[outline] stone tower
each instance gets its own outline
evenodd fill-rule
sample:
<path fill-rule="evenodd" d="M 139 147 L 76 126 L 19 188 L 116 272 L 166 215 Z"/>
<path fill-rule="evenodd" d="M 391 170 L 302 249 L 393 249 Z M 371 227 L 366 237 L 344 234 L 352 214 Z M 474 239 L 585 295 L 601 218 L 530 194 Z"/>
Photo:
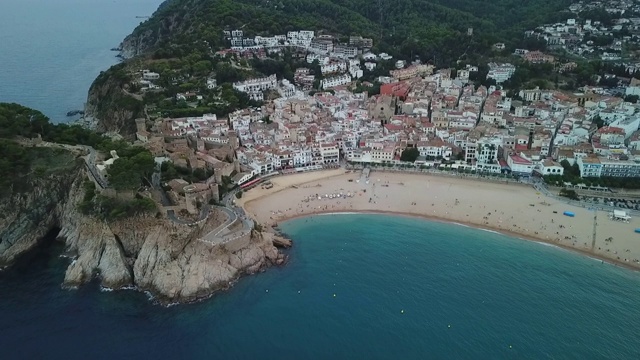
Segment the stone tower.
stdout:
<path fill-rule="evenodd" d="M 233 151 L 234 150 L 237 149 L 239 146 L 237 134 L 234 130 L 230 130 L 228 133 L 229 143 L 229 145 Z"/>
<path fill-rule="evenodd" d="M 138 132 L 146 132 L 146 119 L 144 118 L 137 118 L 136 120 L 135 118 L 136 130 Z"/>
<path fill-rule="evenodd" d="M 240 173 L 240 166 L 239 162 L 237 158 L 234 153 L 233 165 L 234 163 L 234 169 L 236 173 Z"/>

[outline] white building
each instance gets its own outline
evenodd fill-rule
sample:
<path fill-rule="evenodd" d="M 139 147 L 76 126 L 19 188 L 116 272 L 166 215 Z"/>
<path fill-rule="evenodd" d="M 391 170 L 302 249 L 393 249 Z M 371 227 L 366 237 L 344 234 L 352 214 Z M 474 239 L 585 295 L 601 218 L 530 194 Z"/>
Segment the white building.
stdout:
<path fill-rule="evenodd" d="M 331 143 L 327 144 L 320 144 L 319 150 L 322 157 L 323 164 L 333 164 L 339 162 L 339 146 L 335 143 Z"/>
<path fill-rule="evenodd" d="M 461 70 L 457 70 L 456 78 L 464 82 L 468 81 L 469 79 L 470 73 L 468 70 L 464 69 L 459 69 Z"/>
<path fill-rule="evenodd" d="M 544 176 L 549 175 L 557 175 L 562 176 L 564 172 L 564 169 L 560 164 L 549 159 L 544 159 L 540 164 L 538 168 L 539 172 Z"/>
<path fill-rule="evenodd" d="M 362 55 L 363 60 L 368 61 L 375 61 L 377 60 L 377 56 L 375 54 L 371 53 L 364 53 L 366 54 Z"/>
<path fill-rule="evenodd" d="M 580 171 L 580 176 L 584 178 L 585 177 L 600 177 L 602 173 L 602 165 L 597 157 L 578 157 L 577 161 Z"/>
<path fill-rule="evenodd" d="M 217 86 L 217 80 L 214 78 L 208 78 L 207 81 L 207 89 L 211 90 L 216 88 Z"/>
<path fill-rule="evenodd" d="M 354 47 L 346 45 L 336 45 L 333 50 L 333 56 L 339 58 L 343 58 L 343 59 L 356 57 L 358 53 L 356 47 Z"/>
<path fill-rule="evenodd" d="M 513 154 L 508 156 L 506 160 L 508 165 L 513 173 L 525 175 L 531 175 L 533 170 L 534 166 L 532 162 L 518 155 Z"/>
<path fill-rule="evenodd" d="M 362 77 L 363 75 L 363 70 L 358 66 L 351 66 L 349 69 L 349 73 L 353 79 L 358 79 Z"/>
<path fill-rule="evenodd" d="M 251 172 L 257 175 L 264 175 L 273 172 L 274 168 L 272 162 L 265 160 L 261 160 L 255 159 L 248 165 L 254 170 Z"/>
<path fill-rule="evenodd" d="M 294 96 L 296 92 L 295 86 L 288 81 L 287 79 L 283 79 L 279 88 L 278 89 L 279 94 L 283 97 L 288 98 Z"/>
<path fill-rule="evenodd" d="M 475 153 L 475 157 L 478 163 L 488 164 L 497 163 L 498 159 L 498 154 L 500 142 L 499 138 L 492 140 L 484 140 L 478 141 Z"/>
<path fill-rule="evenodd" d="M 302 31 L 289 31 L 286 37 L 287 41 L 290 45 L 303 47 L 306 48 L 310 47 L 311 43 L 315 36 L 314 31 L 300 30 Z"/>
<path fill-rule="evenodd" d="M 622 128 L 626 134 L 625 139 L 630 137 L 635 131 L 637 131 L 640 126 L 640 116 L 634 116 L 632 117 L 628 117 L 624 119 L 614 121 L 608 125 L 611 127 L 615 127 Z"/>
<path fill-rule="evenodd" d="M 241 92 L 246 92 L 251 100 L 260 101 L 264 100 L 264 91 L 272 89 L 276 89 L 277 85 L 277 79 L 275 74 L 268 77 L 262 78 L 250 79 L 242 82 L 238 82 L 233 84 L 233 88 Z"/>
<path fill-rule="evenodd" d="M 520 90 L 519 95 L 523 100 L 531 102 L 538 101 L 542 99 L 542 90 L 540 90 L 537 86 L 536 89 Z"/>
<path fill-rule="evenodd" d="M 421 155 L 431 159 L 440 158 L 448 160 L 452 154 L 452 149 L 451 145 L 441 140 L 434 140 L 430 141 L 421 141 L 416 143 L 416 147 Z"/>
<path fill-rule="evenodd" d="M 625 95 L 633 95 L 640 96 L 640 86 L 630 86 L 625 89 Z"/>
<path fill-rule="evenodd" d="M 494 79 L 497 83 L 501 83 L 507 81 L 512 76 L 516 69 L 516 67 L 509 63 L 500 64 L 494 63 L 489 64 L 489 71 L 487 75 L 487 79 Z"/>
<path fill-rule="evenodd" d="M 332 88 L 333 87 L 345 85 L 350 83 L 351 81 L 351 76 L 348 74 L 345 74 L 337 76 L 328 78 L 321 80 L 321 88 L 324 89 Z"/>
<path fill-rule="evenodd" d="M 312 164 L 313 158 L 312 150 L 309 148 L 300 148 L 293 151 L 293 163 L 294 167 L 298 167 L 307 166 Z"/>
<path fill-rule="evenodd" d="M 252 92 L 264 91 L 277 88 L 277 79 L 275 74 L 268 77 L 251 79 L 241 82 L 237 82 L 233 84 L 233 88 L 241 92 L 251 93 Z"/>
<path fill-rule="evenodd" d="M 321 66 L 321 71 L 323 75 L 333 73 L 342 73 L 347 71 L 347 63 L 343 61 L 335 61 Z"/>
<path fill-rule="evenodd" d="M 149 81 L 157 80 L 160 78 L 160 74 L 147 70 L 143 70 L 143 79 Z"/>

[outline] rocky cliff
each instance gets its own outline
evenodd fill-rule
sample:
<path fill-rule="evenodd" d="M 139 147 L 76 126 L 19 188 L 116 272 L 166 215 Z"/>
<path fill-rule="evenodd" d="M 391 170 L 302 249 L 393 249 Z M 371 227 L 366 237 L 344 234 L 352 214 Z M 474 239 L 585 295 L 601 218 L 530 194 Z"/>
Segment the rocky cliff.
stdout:
<path fill-rule="evenodd" d="M 52 228 L 60 228 L 59 240 L 64 241 L 72 260 L 65 273 L 65 285 L 75 287 L 87 282 L 97 276 L 105 287 L 113 288 L 134 285 L 139 289 L 150 292 L 163 302 L 176 302 L 191 301 L 208 296 L 216 291 L 228 288 L 241 274 L 252 273 L 270 265 L 282 262 L 283 257 L 274 246 L 272 234 L 254 233 L 238 246 L 220 245 L 214 246 L 198 239 L 222 222 L 222 214 L 215 213 L 203 224 L 193 227 L 175 224 L 165 219 L 147 215 L 142 215 L 108 222 L 80 213 L 77 208 L 84 195 L 82 183 L 86 178 L 81 167 L 74 172 L 61 176 L 38 180 L 34 191 L 9 197 L 0 203 L 0 265 L 8 266 L 20 256 L 38 245 L 38 240 Z"/>
<path fill-rule="evenodd" d="M 114 66 L 100 74 L 93 83 L 89 89 L 87 101 L 85 109 L 85 118 L 92 118 L 91 123 L 95 124 L 96 130 L 103 132 L 113 132 L 118 133 L 123 136 L 132 138 L 136 130 L 135 119 L 142 116 L 144 107 L 141 97 L 129 93 L 126 88 L 131 79 L 131 76 L 125 63 Z"/>
<path fill-rule="evenodd" d="M 165 0 L 158 8 L 150 18 L 136 27 L 133 32 L 124 39 L 120 45 L 120 56 L 125 59 L 129 59 L 141 55 L 145 54 L 170 38 L 174 34 L 185 30 L 182 25 L 193 17 L 196 10 L 201 6 L 203 2 L 199 0 Z"/>
<path fill-rule="evenodd" d="M 0 198 L 0 268 L 15 262 L 16 258 L 38 245 L 39 240 L 52 229 L 59 225 L 59 217 L 70 190 L 80 171 L 80 164 L 75 170 L 64 173 L 58 173 L 45 178 L 33 177 L 27 180 L 29 191 L 16 191 Z"/>

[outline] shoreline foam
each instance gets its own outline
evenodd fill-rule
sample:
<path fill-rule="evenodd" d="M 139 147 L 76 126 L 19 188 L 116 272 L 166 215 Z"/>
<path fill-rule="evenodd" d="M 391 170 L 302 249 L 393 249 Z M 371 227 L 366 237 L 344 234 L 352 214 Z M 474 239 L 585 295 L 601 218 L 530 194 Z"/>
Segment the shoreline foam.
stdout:
<path fill-rule="evenodd" d="M 496 234 L 510 237 L 520 241 L 524 241 L 533 242 L 544 246 L 551 247 L 561 250 L 565 250 L 589 258 L 606 263 L 610 265 L 621 267 L 640 272 L 640 265 L 636 266 L 631 264 L 618 261 L 587 251 L 558 244 L 544 241 L 541 239 L 533 237 L 525 237 L 519 233 L 506 231 L 502 232 L 489 228 L 485 228 L 472 224 L 467 224 L 450 221 L 446 219 L 425 216 L 409 213 L 382 212 L 363 210 L 364 211 L 344 212 L 330 212 L 312 213 L 290 217 L 291 218 L 282 219 L 279 223 L 316 216 L 326 216 L 346 214 L 347 215 L 387 215 L 411 218 L 455 225 L 478 230 L 490 232 Z"/>

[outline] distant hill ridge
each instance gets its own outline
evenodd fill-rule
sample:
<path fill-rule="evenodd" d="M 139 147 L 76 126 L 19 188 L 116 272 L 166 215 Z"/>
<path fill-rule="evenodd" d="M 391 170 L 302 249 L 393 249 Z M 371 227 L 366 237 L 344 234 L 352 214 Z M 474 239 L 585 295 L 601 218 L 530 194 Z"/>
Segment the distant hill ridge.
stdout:
<path fill-rule="evenodd" d="M 567 13 L 563 12 L 572 1 L 568 0 L 394 0 L 178 0 L 166 0 L 150 19 L 139 25 L 123 43 L 126 56 L 130 57 L 161 48 L 171 48 L 173 53 L 161 54 L 157 57 L 168 57 L 190 52 L 187 48 L 204 39 L 213 48 L 226 47 L 221 30 L 241 28 L 248 34 L 265 35 L 282 34 L 292 30 L 321 30 L 340 35 L 360 35 L 374 38 L 375 42 L 380 49 L 402 57 L 419 56 L 424 59 L 436 58 L 436 62 L 446 62 L 457 59 L 463 52 L 485 50 L 494 42 L 511 42 L 521 37 L 524 30 L 533 28 L 547 22 L 566 18 Z M 473 36 L 467 36 L 468 28 L 473 28 Z"/>

